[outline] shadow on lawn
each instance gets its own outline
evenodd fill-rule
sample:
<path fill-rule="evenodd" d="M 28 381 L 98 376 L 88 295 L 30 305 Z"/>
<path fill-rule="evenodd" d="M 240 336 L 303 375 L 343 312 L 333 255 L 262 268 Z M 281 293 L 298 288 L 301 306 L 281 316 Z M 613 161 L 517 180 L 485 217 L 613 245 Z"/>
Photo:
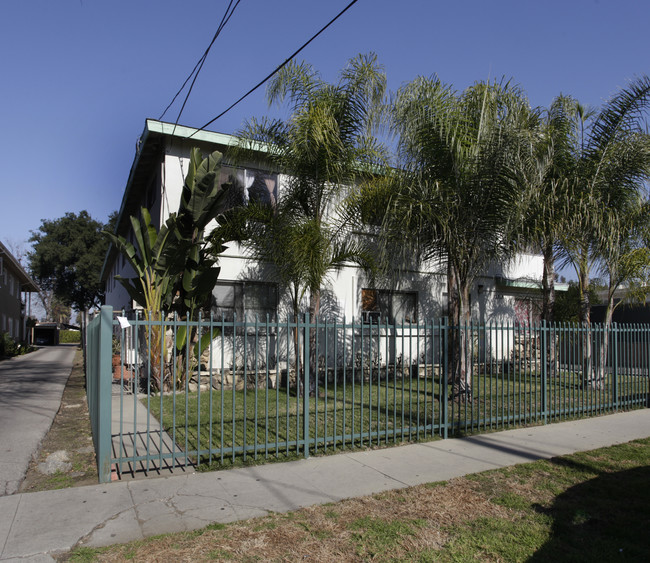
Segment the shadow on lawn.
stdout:
<path fill-rule="evenodd" d="M 587 562 L 604 561 L 650 561 L 650 538 L 648 534 L 650 527 L 650 467 L 646 466 L 613 473 L 602 473 L 597 477 L 568 489 L 558 496 L 550 509 L 538 508 L 538 510 L 553 518 L 552 537 L 527 561 L 532 562 L 565 561 L 583 561 Z M 581 464 L 566 460 L 553 460 L 565 462 L 578 470 L 585 468 Z"/>

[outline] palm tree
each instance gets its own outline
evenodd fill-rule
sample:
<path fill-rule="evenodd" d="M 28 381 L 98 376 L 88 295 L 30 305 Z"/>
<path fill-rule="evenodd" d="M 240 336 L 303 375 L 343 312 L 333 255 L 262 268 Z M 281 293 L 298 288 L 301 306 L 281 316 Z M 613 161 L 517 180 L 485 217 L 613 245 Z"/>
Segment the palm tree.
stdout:
<path fill-rule="evenodd" d="M 394 99 L 392 113 L 394 131 L 399 136 L 398 143 L 402 181 L 391 198 L 384 219 L 385 233 L 394 233 L 413 242 L 420 259 L 447 265 L 448 312 L 452 325 L 459 328 L 451 340 L 452 376 L 454 395 L 471 398 L 471 373 L 467 371 L 463 327 L 470 319 L 470 292 L 477 277 L 491 262 L 508 259 L 515 250 L 514 234 L 520 227 L 521 215 L 519 186 L 512 179 L 513 154 L 519 148 L 518 131 L 529 128 L 536 118 L 521 91 L 509 83 L 478 83 L 459 94 L 436 78 L 421 77 L 399 90 Z"/>
<path fill-rule="evenodd" d="M 574 140 L 575 101 L 569 97 L 561 95 L 556 98 L 537 124 L 522 133 L 521 150 L 517 153 L 518 161 L 514 169 L 516 180 L 529 198 L 520 236 L 520 245 L 524 248 L 533 248 L 541 253 L 543 258 L 541 319 L 549 323 L 554 322 L 555 290 L 555 262 L 562 257 L 563 250 L 560 242 L 568 227 L 571 215 L 571 197 L 569 175 L 575 169 Z"/>
<path fill-rule="evenodd" d="M 590 115 L 576 102 L 573 138 L 575 165 L 566 170 L 566 178 L 571 190 L 571 221 L 563 241 L 563 246 L 569 261 L 576 271 L 582 305 L 581 320 L 586 329 L 590 328 L 589 281 L 591 270 L 600 263 L 615 281 L 619 279 L 628 253 L 624 250 L 629 240 L 630 211 L 637 207 L 650 171 L 650 158 L 648 139 L 642 128 L 642 118 L 650 103 L 650 78 L 644 76 L 634 80 L 609 100 L 598 113 Z M 591 336 L 587 336 L 583 345 L 583 381 L 585 385 L 599 388 L 603 379 L 592 372 Z M 623 280 L 613 283 L 619 286 Z"/>
<path fill-rule="evenodd" d="M 386 82 L 385 76 L 374 55 L 360 55 L 350 61 L 335 84 L 328 83 L 308 64 L 291 63 L 282 69 L 270 84 L 267 93 L 269 104 L 288 102 L 291 115 L 287 120 L 251 119 L 240 133 L 241 142 L 231 155 L 236 160 L 251 162 L 258 158 L 262 146 L 265 166 L 285 175 L 279 200 L 275 208 L 266 212 L 258 207 L 239 213 L 239 223 L 243 218 L 250 226 L 239 234 L 255 259 L 273 264 L 278 281 L 290 288 L 293 311 L 297 318 L 302 297 L 309 293 L 309 312 L 313 321 L 319 316 L 321 292 L 327 276 L 343 266 L 346 261 L 364 258 L 359 245 L 351 234 L 349 216 L 341 210 L 345 199 L 359 181 L 375 172 L 384 160 L 383 150 L 372 135 L 374 110 L 383 100 Z M 315 362 L 315 331 L 311 331 L 312 357 Z"/>

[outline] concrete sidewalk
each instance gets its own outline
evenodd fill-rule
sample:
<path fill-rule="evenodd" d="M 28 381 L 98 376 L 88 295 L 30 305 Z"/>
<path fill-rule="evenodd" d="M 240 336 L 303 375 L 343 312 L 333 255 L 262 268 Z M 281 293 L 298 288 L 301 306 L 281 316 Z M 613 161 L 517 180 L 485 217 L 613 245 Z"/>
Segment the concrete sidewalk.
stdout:
<path fill-rule="evenodd" d="M 152 459 L 148 462 L 128 460 L 139 456 L 163 454 L 178 453 L 183 449 L 175 445 L 171 437 L 161 429 L 159 422 L 142 402 L 147 396 L 123 392 L 120 384 L 112 383 L 112 455 L 113 459 L 126 458 L 126 462 L 116 464 L 113 468 L 113 479 L 151 478 L 153 476 L 170 476 L 186 473 L 194 473 L 194 468 L 191 462 L 182 455 L 173 459 L 167 458 Z"/>
<path fill-rule="evenodd" d="M 216 472 L 191 474 L 162 478 L 116 482 L 103 485 L 0 497 L 0 560 L 51 561 L 50 553 L 69 550 L 76 545 L 99 546 L 130 541 L 157 534 L 195 529 L 213 522 L 227 522 L 262 516 L 271 511 L 277 512 L 441 480 L 481 471 L 625 442 L 650 436 L 650 408 L 636 411 L 558 424 L 376 450 L 340 454 L 326 457 Z"/>
<path fill-rule="evenodd" d="M 24 477 L 30 461 L 50 428 L 53 420 L 60 407 L 63 391 L 70 375 L 77 346 L 76 344 L 54 346 L 42 348 L 26 355 L 13 358 L 0 362 L 0 496 L 15 493 Z M 0 529 L 5 516 L 0 513 Z"/>

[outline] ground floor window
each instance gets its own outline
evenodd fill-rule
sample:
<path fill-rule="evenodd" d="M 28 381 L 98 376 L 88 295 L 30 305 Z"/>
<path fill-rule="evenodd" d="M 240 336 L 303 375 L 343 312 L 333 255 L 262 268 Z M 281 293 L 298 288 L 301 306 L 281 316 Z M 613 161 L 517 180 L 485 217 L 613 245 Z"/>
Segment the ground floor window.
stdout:
<path fill-rule="evenodd" d="M 236 316 L 238 320 L 246 319 L 246 321 L 254 323 L 256 318 L 261 322 L 265 322 L 268 314 L 269 321 L 275 321 L 277 317 L 278 299 L 278 289 L 276 284 L 251 281 L 218 281 L 212 292 L 213 301 L 212 310 L 216 319 L 222 319 L 232 321 Z"/>
<path fill-rule="evenodd" d="M 399 324 L 408 324 L 417 322 L 417 292 L 397 291 L 368 288 L 362 290 L 362 316 L 364 322 Z"/>

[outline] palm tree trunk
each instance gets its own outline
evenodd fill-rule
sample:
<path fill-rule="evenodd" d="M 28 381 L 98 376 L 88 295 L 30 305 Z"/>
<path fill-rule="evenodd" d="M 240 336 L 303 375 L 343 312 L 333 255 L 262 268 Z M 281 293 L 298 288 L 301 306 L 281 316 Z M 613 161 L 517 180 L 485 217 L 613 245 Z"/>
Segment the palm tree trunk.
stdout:
<path fill-rule="evenodd" d="M 310 370 L 309 393 L 313 394 L 317 388 L 316 384 L 319 376 L 318 371 L 318 352 L 316 343 L 317 335 L 317 331 L 316 327 L 311 327 L 309 333 L 309 346 L 310 360 L 309 364 Z M 310 323 L 316 323 L 320 310 L 321 292 L 319 288 L 314 290 L 310 291 L 310 301 L 309 305 Z"/>
<path fill-rule="evenodd" d="M 293 320 L 295 324 L 292 331 L 295 358 L 294 371 L 295 371 L 296 385 L 298 389 L 298 394 L 301 395 L 303 377 L 302 360 L 300 353 L 300 349 L 298 323 L 300 316 L 300 312 L 299 291 L 297 285 L 292 290 L 292 298 Z M 291 368 L 287 357 L 287 383 L 291 382 L 290 371 Z"/>
<path fill-rule="evenodd" d="M 609 343 L 609 337 L 612 321 L 614 309 L 614 288 L 610 287 L 608 291 L 608 296 L 603 327 L 603 335 L 600 344 L 599 357 L 598 376 L 594 378 L 591 384 L 592 387 L 598 389 L 603 389 L 605 378 L 606 364 L 608 355 Z"/>
<path fill-rule="evenodd" d="M 547 243 L 543 249 L 542 303 L 541 320 L 547 323 L 546 329 L 548 333 L 546 354 L 547 368 L 550 377 L 555 377 L 558 373 L 556 358 L 556 342 L 554 329 L 552 327 L 554 320 L 554 311 L 556 294 L 555 289 L 554 252 L 553 243 Z"/>
<path fill-rule="evenodd" d="M 450 359 L 451 370 L 449 376 L 449 382 L 452 386 L 452 396 L 461 400 L 471 400 L 471 369 L 468 371 L 468 353 L 467 324 L 470 320 L 469 295 L 469 286 L 459 275 L 451 260 L 448 267 L 448 288 L 449 316 L 451 323 L 448 354 Z M 471 359 L 469 365 L 471 366 Z"/>
<path fill-rule="evenodd" d="M 592 336 L 590 316 L 589 281 L 588 268 L 582 268 L 580 272 L 579 279 L 580 296 L 581 306 L 580 317 L 582 326 L 585 330 L 584 331 L 582 347 L 582 374 L 583 386 L 587 387 L 591 387 L 594 379 L 592 353 Z"/>
<path fill-rule="evenodd" d="M 542 308 L 541 319 L 551 324 L 554 320 L 555 293 L 554 253 L 552 244 L 547 244 L 543 250 L 543 265 L 542 288 Z"/>

